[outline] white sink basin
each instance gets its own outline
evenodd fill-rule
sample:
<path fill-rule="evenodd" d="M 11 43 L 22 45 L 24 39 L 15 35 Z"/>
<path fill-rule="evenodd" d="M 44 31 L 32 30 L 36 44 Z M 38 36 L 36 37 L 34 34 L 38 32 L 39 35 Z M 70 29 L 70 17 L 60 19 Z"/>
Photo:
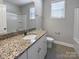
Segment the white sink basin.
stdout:
<path fill-rule="evenodd" d="M 25 40 L 29 40 L 31 42 L 35 42 L 36 40 L 37 35 L 33 34 L 29 35 L 28 35 L 23 38 Z"/>

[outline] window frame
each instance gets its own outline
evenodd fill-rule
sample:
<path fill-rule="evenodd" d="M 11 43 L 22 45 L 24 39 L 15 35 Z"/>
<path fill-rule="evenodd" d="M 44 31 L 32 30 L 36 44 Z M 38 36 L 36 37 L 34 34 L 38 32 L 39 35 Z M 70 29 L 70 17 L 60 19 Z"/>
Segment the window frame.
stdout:
<path fill-rule="evenodd" d="M 29 10 L 29 19 L 35 19 L 36 11 L 35 7 L 30 7 Z M 34 9 L 33 11 L 31 10 Z M 33 13 L 35 14 L 30 14 Z"/>
<path fill-rule="evenodd" d="M 65 18 L 65 6 L 66 6 L 65 2 L 66 4 L 65 0 L 61 0 L 63 1 L 53 2 L 52 0 L 51 5 L 51 18 Z M 54 16 L 52 9 L 53 8 L 52 4 L 57 3 L 61 3 L 59 2 L 64 2 L 64 3 L 63 7 L 64 5 L 63 10 L 63 17 L 62 15 L 60 16 Z M 57 8 L 56 10 L 58 10 Z M 60 8 L 59 7 L 59 9 L 60 9 Z"/>

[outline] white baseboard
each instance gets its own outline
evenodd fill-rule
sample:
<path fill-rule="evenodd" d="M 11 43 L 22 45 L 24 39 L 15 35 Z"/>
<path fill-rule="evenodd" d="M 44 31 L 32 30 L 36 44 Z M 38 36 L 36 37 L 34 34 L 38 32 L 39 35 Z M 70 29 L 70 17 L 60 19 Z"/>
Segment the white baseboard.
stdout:
<path fill-rule="evenodd" d="M 56 41 L 55 39 L 54 43 L 57 44 L 63 45 L 68 47 L 72 47 L 73 48 L 74 47 L 73 44 L 65 43 L 66 42 Z"/>

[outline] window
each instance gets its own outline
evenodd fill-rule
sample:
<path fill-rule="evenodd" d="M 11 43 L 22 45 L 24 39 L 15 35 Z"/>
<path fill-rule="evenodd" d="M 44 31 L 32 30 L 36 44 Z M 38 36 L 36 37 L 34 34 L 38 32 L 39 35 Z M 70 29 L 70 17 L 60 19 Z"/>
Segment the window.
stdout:
<path fill-rule="evenodd" d="M 33 7 L 31 8 L 30 9 L 30 19 L 35 19 L 35 8 Z"/>
<path fill-rule="evenodd" d="M 55 18 L 64 18 L 65 14 L 65 2 L 63 1 L 59 1 L 61 2 L 57 2 L 51 3 L 51 16 Z"/>

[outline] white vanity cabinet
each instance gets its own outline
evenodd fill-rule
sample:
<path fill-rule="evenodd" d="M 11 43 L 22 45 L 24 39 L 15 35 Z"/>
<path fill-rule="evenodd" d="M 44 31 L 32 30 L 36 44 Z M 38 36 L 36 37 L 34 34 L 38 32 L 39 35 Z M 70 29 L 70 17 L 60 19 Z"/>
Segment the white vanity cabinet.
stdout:
<path fill-rule="evenodd" d="M 45 56 L 47 52 L 47 44 L 45 35 L 43 36 L 32 46 L 28 49 L 28 59 L 44 59 Z"/>
<path fill-rule="evenodd" d="M 46 35 L 43 35 L 39 40 L 38 38 L 38 42 L 37 40 L 30 48 L 29 47 L 27 51 L 26 49 L 26 53 L 25 51 L 18 59 L 44 59 L 46 55 L 47 51 L 47 44 L 46 39 Z"/>
<path fill-rule="evenodd" d="M 26 51 L 17 59 L 28 59 L 28 52 Z"/>
<path fill-rule="evenodd" d="M 6 6 L 2 4 L 0 4 L 0 34 L 8 33 L 7 32 L 7 26 L 6 13 Z"/>

